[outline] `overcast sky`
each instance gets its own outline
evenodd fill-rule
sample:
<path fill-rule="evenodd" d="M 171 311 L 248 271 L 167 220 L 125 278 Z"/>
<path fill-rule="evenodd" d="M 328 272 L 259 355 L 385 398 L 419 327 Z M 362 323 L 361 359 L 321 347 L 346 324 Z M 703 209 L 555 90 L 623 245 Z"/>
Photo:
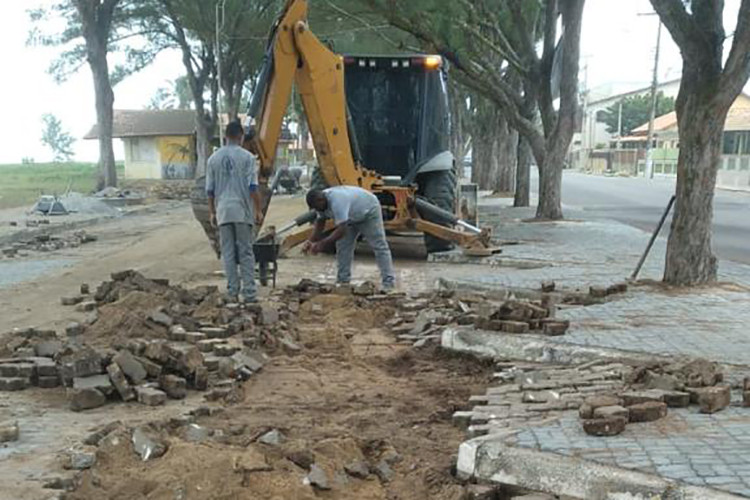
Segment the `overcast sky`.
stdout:
<path fill-rule="evenodd" d="M 0 43 L 5 70 L 0 82 L 0 95 L 4 97 L 3 118 L 0 122 L 0 163 L 19 163 L 24 156 L 34 158 L 37 162 L 51 160 L 51 153 L 40 144 L 42 114 L 51 113 L 60 118 L 64 127 L 79 139 L 75 148 L 77 161 L 95 161 L 98 156 L 96 141 L 85 141 L 81 139 L 95 121 L 93 85 L 89 68 L 85 66 L 65 84 L 57 85 L 46 71 L 59 52 L 56 48 L 25 47 L 30 24 L 25 10 L 34 5 L 49 5 L 53 0 L 4 1 L 0 17 Z M 609 88 L 624 91 L 648 85 L 651 77 L 658 22 L 657 16 L 640 15 L 652 12 L 649 0 L 586 0 L 583 24 L 581 81 L 595 92 Z M 126 80 L 115 88 L 115 109 L 140 109 L 147 105 L 156 90 L 182 74 L 181 60 L 177 52 L 167 52 L 160 55 L 150 67 Z M 667 32 L 663 30 L 659 76 L 661 80 L 679 77 L 681 68 L 680 54 Z M 727 33 L 732 33 L 740 0 L 726 0 Z M 122 157 L 121 141 L 115 141 L 116 156 Z"/>

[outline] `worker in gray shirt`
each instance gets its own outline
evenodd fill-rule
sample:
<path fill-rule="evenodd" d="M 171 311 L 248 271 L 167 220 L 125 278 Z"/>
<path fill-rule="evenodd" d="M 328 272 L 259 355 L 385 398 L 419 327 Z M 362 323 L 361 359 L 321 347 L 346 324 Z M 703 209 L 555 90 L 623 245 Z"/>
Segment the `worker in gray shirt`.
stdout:
<path fill-rule="evenodd" d="M 374 254 L 381 276 L 383 290 L 392 290 L 395 285 L 395 276 L 393 268 L 391 252 L 387 242 L 381 208 L 379 201 L 370 191 L 354 186 L 337 186 L 322 190 L 309 190 L 306 200 L 309 207 L 319 212 L 313 234 L 304 247 L 305 251 L 314 254 L 321 252 L 332 243 L 336 243 L 337 268 L 337 283 L 348 284 L 351 279 L 351 269 L 357 238 L 361 234 L 369 244 Z M 322 238 L 327 218 L 334 220 L 335 228 L 329 236 Z"/>
<path fill-rule="evenodd" d="M 219 230 L 222 258 L 228 285 L 228 295 L 230 300 L 237 301 L 241 291 L 245 302 L 257 302 L 254 274 L 255 265 L 253 247 L 254 234 L 253 225 L 260 226 L 262 219 L 261 199 L 258 190 L 258 176 L 254 155 L 241 147 L 244 133 L 242 126 L 237 122 L 232 122 L 226 126 L 226 145 L 217 150 L 208 160 L 206 175 L 206 187 L 211 224 Z M 240 271 L 238 275 L 238 263 Z"/>

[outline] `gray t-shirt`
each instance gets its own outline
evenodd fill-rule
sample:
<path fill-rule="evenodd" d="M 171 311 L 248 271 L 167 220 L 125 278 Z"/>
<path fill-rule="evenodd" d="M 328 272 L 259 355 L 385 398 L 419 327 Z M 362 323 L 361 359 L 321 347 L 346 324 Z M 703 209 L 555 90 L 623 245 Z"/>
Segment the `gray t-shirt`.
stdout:
<path fill-rule="evenodd" d="M 208 160 L 206 175 L 206 192 L 209 197 L 214 197 L 215 201 L 217 221 L 219 225 L 231 223 L 241 223 L 254 224 L 254 218 L 250 195 L 257 187 L 258 179 L 255 157 L 248 151 L 237 145 L 227 145 L 216 151 Z"/>
<path fill-rule="evenodd" d="M 323 190 L 328 202 L 328 208 L 322 213 L 323 217 L 333 219 L 335 224 L 339 225 L 343 223 L 358 223 L 363 221 L 368 217 L 380 209 L 380 204 L 376 196 L 367 190 L 353 186 L 336 186 Z"/>

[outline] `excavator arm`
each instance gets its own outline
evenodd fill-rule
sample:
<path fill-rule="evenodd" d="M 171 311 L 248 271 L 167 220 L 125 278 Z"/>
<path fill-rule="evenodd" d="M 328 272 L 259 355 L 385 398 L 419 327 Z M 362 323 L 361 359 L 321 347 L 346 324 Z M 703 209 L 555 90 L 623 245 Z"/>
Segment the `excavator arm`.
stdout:
<path fill-rule="evenodd" d="M 460 231 L 428 222 L 420 217 L 417 208 L 422 212 L 440 209 L 423 200 L 417 200 L 414 187 L 403 186 L 386 186 L 379 174 L 355 162 L 349 130 L 344 80 L 344 59 L 327 48 L 311 31 L 307 23 L 308 0 L 288 0 L 270 33 L 263 68 L 247 115 L 256 132 L 255 136 L 247 139 L 244 146 L 258 155 L 260 165 L 259 178 L 264 199 L 263 216 L 267 211 L 271 195 L 268 185 L 273 175 L 275 158 L 284 116 L 288 107 L 293 85 L 297 88 L 302 102 L 322 175 L 329 186 L 346 185 L 359 186 L 379 196 L 387 214 L 385 225 L 387 229 L 395 231 L 422 231 L 454 242 L 475 254 L 490 254 L 488 231 L 461 224 L 454 218 L 449 223 L 464 227 Z M 282 246 L 285 250 L 304 241 L 306 232 L 287 237 Z"/>
<path fill-rule="evenodd" d="M 293 82 L 299 92 L 312 137 L 320 169 L 324 178 L 329 185 L 355 185 L 371 191 L 378 185 L 382 185 L 381 177 L 376 173 L 361 167 L 354 162 L 347 123 L 343 58 L 329 50 L 309 29 L 307 23 L 307 0 L 289 0 L 271 32 L 264 65 L 257 90 L 253 97 L 249 114 L 254 123 L 256 135 L 245 147 L 258 153 L 260 164 L 260 177 L 267 182 L 273 176 L 274 164 L 283 119 L 288 107 Z"/>

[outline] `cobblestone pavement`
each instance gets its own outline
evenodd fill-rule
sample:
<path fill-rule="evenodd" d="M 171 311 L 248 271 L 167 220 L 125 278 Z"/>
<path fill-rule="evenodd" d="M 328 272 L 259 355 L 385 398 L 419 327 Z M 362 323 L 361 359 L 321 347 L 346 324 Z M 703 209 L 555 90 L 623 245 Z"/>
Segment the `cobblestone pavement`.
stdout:
<path fill-rule="evenodd" d="M 700 356 L 725 363 L 750 364 L 750 331 L 746 327 L 750 322 L 750 266 L 722 261 L 720 271 L 721 285 L 688 291 L 669 290 L 654 284 L 633 285 L 626 294 L 614 296 L 605 304 L 563 309 L 558 315 L 572 321 L 571 329 L 558 341 L 578 344 L 660 354 Z M 494 226 L 496 235 L 503 240 L 515 240 L 520 244 L 505 246 L 496 263 L 501 267 L 483 273 L 468 269 L 458 277 L 451 268 L 445 278 L 461 284 L 497 287 L 538 289 L 542 281 L 556 281 L 558 288 L 586 290 L 590 285 L 607 285 L 622 281 L 630 275 L 649 239 L 649 234 L 617 222 L 577 219 L 574 213 L 569 221 L 549 223 L 530 223 L 521 221 L 534 215 L 530 209 L 501 208 L 497 199 L 482 207 L 483 222 Z M 656 243 L 639 278 L 661 279 L 666 240 L 661 237 Z"/>
<path fill-rule="evenodd" d="M 617 436 L 604 438 L 585 435 L 576 411 L 569 411 L 556 422 L 544 426 L 528 428 L 512 438 L 515 445 L 571 456 L 575 456 L 603 463 L 655 474 L 697 485 L 707 486 L 750 497 L 750 457 L 747 453 L 750 441 L 750 412 L 745 408 L 732 407 L 712 415 L 698 413 L 697 408 L 683 409 L 671 409 L 667 417 L 657 422 L 629 425 L 623 433 Z"/>

